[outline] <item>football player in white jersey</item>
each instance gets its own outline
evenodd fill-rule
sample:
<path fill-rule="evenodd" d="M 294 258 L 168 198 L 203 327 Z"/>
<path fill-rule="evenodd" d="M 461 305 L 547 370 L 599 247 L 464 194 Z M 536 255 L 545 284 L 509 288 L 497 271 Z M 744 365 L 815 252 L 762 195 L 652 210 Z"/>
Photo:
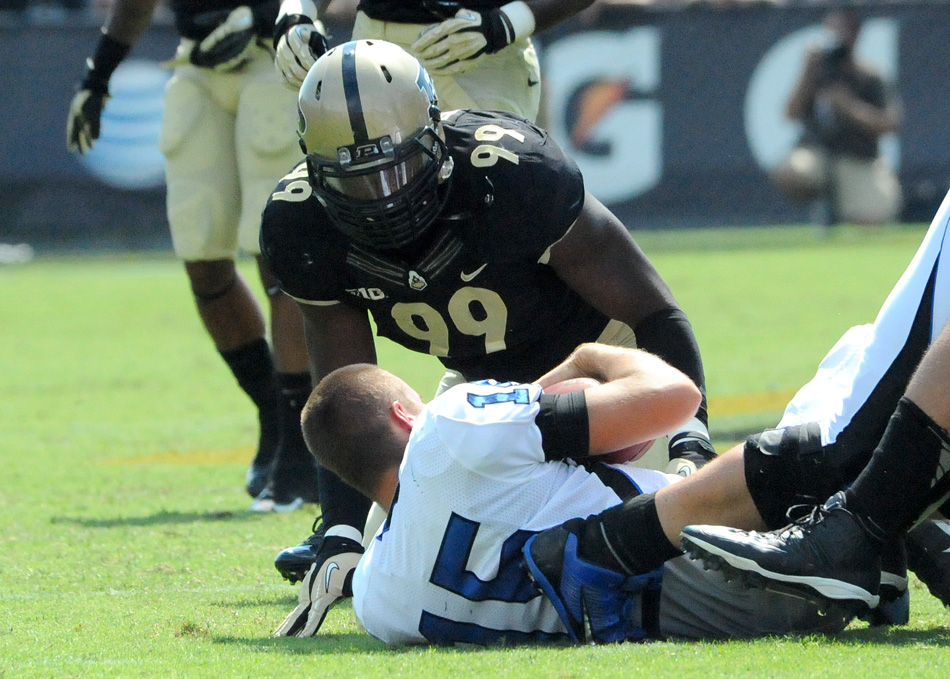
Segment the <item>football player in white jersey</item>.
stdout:
<path fill-rule="evenodd" d="M 371 364 L 352 365 L 332 372 L 316 388 L 304 410 L 304 437 L 319 460 L 388 510 L 388 517 L 357 564 L 350 549 L 310 570 L 302 585 L 300 604 L 277 629 L 280 635 L 310 636 L 319 628 L 330 606 L 352 590 L 355 611 L 369 633 L 387 643 L 510 643 L 583 639 L 550 598 L 542 596 L 522 565 L 522 547 L 532 535 L 574 517 L 582 517 L 661 488 L 681 477 L 623 464 L 603 464 L 597 457 L 654 438 L 692 416 L 701 394 L 687 376 L 644 351 L 587 343 L 534 384 L 482 382 L 457 385 L 427 404 L 401 379 Z M 624 580 L 624 595 L 596 601 L 593 640 L 602 641 L 665 637 L 716 638 L 841 629 L 850 617 L 844 608 L 830 608 L 821 616 L 816 606 L 791 595 L 742 588 L 682 557 L 657 570 Z M 583 391 L 549 394 L 541 390 L 578 377 L 596 377 L 598 384 Z"/>
<path fill-rule="evenodd" d="M 835 497 L 831 506 L 808 517 L 806 527 L 840 511 L 845 496 L 858 516 L 868 516 L 872 546 L 864 544 L 860 533 L 854 540 L 870 558 L 860 568 L 834 573 L 846 560 L 829 564 L 806 560 L 807 568 L 822 573 L 817 586 L 813 573 L 797 580 L 763 558 L 760 544 L 728 529 L 687 528 L 689 545 L 712 553 L 711 560 L 724 559 L 733 566 L 791 582 L 795 587 L 830 598 L 860 601 L 863 608 L 872 607 L 871 623 L 907 622 L 907 565 L 945 605 L 950 603 L 950 532 L 944 519 L 924 521 L 905 534 L 925 508 L 938 506 L 946 481 L 932 471 L 943 450 L 950 455 L 945 423 L 939 419 L 941 400 L 927 393 L 923 401 L 904 402 L 922 359 L 940 338 L 950 341 L 950 267 L 943 257 L 950 232 L 950 197 L 948 193 L 915 256 L 888 297 L 873 323 L 849 329 L 823 360 L 816 375 L 790 402 L 778 427 L 752 437 L 682 483 L 659 490 L 654 499 L 643 495 L 582 522 L 573 522 L 542 534 L 534 543 L 539 581 L 556 561 L 558 569 L 572 569 L 574 561 L 627 574 L 644 573 L 679 552 L 680 532 L 689 524 L 713 524 L 760 529 L 786 526 L 788 508 L 797 505 L 813 506 L 855 481 L 853 488 Z M 802 534 L 797 525 L 768 539 L 768 554 L 782 554 L 784 538 Z M 943 401 L 950 370 L 939 364 L 939 351 L 929 370 L 943 380 Z M 831 540 L 842 553 L 846 532 Z M 565 604 L 565 610 L 579 611 L 579 598 Z M 565 551 L 571 538 L 579 545 L 573 556 Z M 550 584 L 547 593 L 558 598 L 558 584 Z M 644 554 L 644 545 L 655 545 L 654 554 Z M 789 560 L 793 568 L 801 565 L 801 558 Z M 943 505 L 941 514 L 947 517 L 950 507 Z M 903 545 L 907 548 L 906 567 L 903 561 Z"/>
<path fill-rule="evenodd" d="M 688 318 L 664 280 L 620 221 L 585 190 L 580 170 L 543 129 L 512 113 L 468 109 L 442 114 L 431 77 L 417 60 L 397 45 L 378 40 L 357 40 L 335 47 L 322 56 L 308 73 L 299 95 L 301 141 L 308 155 L 276 187 L 261 217 L 261 252 L 285 292 L 297 301 L 303 314 L 314 380 L 345 364 L 377 362 L 373 333 L 414 351 L 437 356 L 447 370 L 439 389 L 456 383 L 489 378 L 528 382 L 554 367 L 581 343 L 593 341 L 639 347 L 657 355 L 690 376 L 702 390 L 705 383 L 700 350 Z M 279 552 L 274 565 L 289 581 L 301 580 L 313 563 L 328 557 L 323 536 L 373 534 L 365 528 L 370 501 L 324 469 L 319 476 L 322 523 L 305 542 Z M 691 471 L 716 455 L 708 438 L 705 402 L 691 419 L 668 437 L 669 469 Z"/>

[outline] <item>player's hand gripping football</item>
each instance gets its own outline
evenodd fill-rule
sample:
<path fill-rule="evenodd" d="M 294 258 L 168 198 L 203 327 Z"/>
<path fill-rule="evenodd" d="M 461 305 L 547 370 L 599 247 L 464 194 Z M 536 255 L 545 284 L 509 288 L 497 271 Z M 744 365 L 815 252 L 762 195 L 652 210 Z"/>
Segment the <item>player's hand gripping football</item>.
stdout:
<path fill-rule="evenodd" d="M 274 636 L 286 636 L 309 637 L 315 635 L 319 630 L 329 610 L 344 598 L 352 596 L 351 582 L 353 573 L 363 552 L 362 546 L 353 540 L 337 537 L 327 537 L 320 551 L 320 557 L 326 557 L 311 567 L 301 584 L 298 605 L 277 628 Z"/>
<path fill-rule="evenodd" d="M 109 96 L 107 88 L 81 87 L 76 93 L 71 101 L 67 123 L 67 149 L 71 152 L 77 151 L 84 154 L 92 148 L 94 141 L 100 137 L 101 113 Z"/>
<path fill-rule="evenodd" d="M 410 47 L 410 51 L 415 55 L 431 75 L 450 75 L 463 72 L 473 66 L 473 60 L 482 55 L 495 53 L 508 46 L 519 37 L 504 7 L 479 12 L 462 7 L 460 3 L 449 0 L 429 1 L 425 7 L 446 18 L 441 22 L 427 27 Z"/>
<path fill-rule="evenodd" d="M 231 11 L 226 19 L 205 38 L 195 45 L 190 54 L 190 62 L 197 66 L 225 72 L 238 70 L 248 63 L 255 48 L 256 29 L 254 16 L 250 7 L 242 5 Z"/>

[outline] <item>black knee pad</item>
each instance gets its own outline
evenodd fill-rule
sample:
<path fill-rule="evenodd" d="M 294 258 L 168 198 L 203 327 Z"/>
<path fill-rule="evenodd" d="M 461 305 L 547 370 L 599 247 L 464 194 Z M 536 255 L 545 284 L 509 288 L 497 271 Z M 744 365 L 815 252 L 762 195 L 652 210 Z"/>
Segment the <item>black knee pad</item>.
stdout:
<path fill-rule="evenodd" d="M 823 446 L 817 422 L 780 429 L 770 429 L 748 438 L 744 447 L 744 464 L 747 487 L 759 513 L 770 529 L 787 525 L 786 513 L 789 507 L 798 504 L 817 504 L 839 489 L 841 484 L 840 474 L 835 464 L 834 445 Z"/>

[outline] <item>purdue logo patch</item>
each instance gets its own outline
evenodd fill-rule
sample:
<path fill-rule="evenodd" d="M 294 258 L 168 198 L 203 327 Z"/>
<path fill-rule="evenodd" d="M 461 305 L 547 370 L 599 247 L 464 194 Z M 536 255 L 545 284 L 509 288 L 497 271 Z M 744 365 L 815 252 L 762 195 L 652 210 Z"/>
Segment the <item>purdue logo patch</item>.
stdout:
<path fill-rule="evenodd" d="M 427 282 L 420 274 L 413 270 L 408 271 L 408 283 L 410 288 L 414 290 L 424 290 L 427 286 Z"/>

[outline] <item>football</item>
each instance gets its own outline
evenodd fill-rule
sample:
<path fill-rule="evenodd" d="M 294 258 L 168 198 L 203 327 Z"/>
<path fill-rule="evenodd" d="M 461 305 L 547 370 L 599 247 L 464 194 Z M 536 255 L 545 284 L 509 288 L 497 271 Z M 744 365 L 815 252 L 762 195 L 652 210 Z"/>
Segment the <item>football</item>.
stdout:
<path fill-rule="evenodd" d="M 601 461 L 614 464 L 635 461 L 644 455 L 651 447 L 655 440 L 650 440 L 637 443 L 620 450 L 602 455 L 596 456 Z M 545 393 L 560 394 L 588 388 L 600 383 L 596 379 L 585 377 L 569 378 L 545 388 Z"/>

